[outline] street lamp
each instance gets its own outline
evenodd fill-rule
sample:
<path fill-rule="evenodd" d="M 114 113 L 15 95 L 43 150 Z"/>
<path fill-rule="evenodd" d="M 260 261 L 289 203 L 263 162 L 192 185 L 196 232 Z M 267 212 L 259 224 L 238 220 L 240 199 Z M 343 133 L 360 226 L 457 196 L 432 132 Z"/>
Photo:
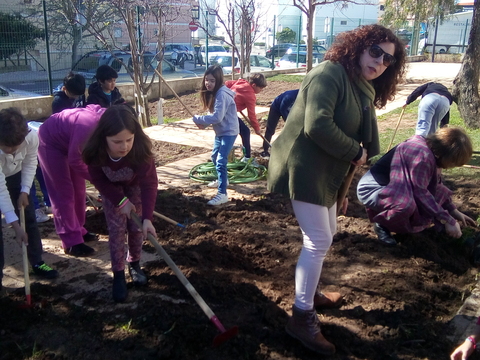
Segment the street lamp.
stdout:
<path fill-rule="evenodd" d="M 209 66 L 208 49 L 208 39 L 209 33 L 208 16 L 211 15 L 217 15 L 217 11 L 214 9 L 208 9 L 205 14 L 206 24 L 206 34 L 205 39 L 206 37 L 206 42 L 205 55 L 206 59 L 205 64 L 207 68 Z"/>
<path fill-rule="evenodd" d="M 200 14 L 200 10 L 199 5 L 192 5 L 192 10 L 191 8 L 192 16 L 192 20 L 199 20 Z"/>

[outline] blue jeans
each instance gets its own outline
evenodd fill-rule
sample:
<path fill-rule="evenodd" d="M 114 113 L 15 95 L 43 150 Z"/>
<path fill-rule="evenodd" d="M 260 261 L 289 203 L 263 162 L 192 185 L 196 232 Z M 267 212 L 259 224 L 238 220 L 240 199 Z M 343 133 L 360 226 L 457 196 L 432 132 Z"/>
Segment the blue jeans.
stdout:
<path fill-rule="evenodd" d="M 245 148 L 245 157 L 250 159 L 251 155 L 250 134 L 250 130 L 246 124 L 239 118 L 238 117 L 240 131 L 240 135 L 242 140 L 243 147 Z"/>
<path fill-rule="evenodd" d="M 40 166 L 37 166 L 36 173 L 36 175 L 35 175 L 40 186 L 41 192 L 43 193 L 43 197 L 45 204 L 45 205 L 50 207 L 51 205 L 46 187 L 45 182 L 42 171 Z M 36 194 L 37 193 L 35 185 L 35 182 L 33 182 L 30 193 L 30 195 L 33 201 L 35 210 L 36 209 L 40 209 L 40 205 Z"/>
<path fill-rule="evenodd" d="M 216 168 L 218 180 L 218 193 L 226 194 L 227 184 L 228 179 L 227 176 L 227 170 L 228 156 L 233 146 L 236 139 L 237 135 L 233 136 L 215 136 L 214 144 L 211 157 L 212 161 Z"/>
<path fill-rule="evenodd" d="M 430 93 L 423 97 L 420 102 L 418 108 L 418 118 L 415 135 L 420 135 L 424 137 L 428 135 L 436 132 L 442 119 L 446 115 L 450 108 L 450 103 L 447 98 L 436 93 Z"/>

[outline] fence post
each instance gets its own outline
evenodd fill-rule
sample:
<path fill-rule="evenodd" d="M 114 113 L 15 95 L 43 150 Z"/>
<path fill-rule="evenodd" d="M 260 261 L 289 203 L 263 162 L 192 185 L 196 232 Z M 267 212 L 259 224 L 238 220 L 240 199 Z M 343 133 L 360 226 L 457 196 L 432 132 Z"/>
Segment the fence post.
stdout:
<path fill-rule="evenodd" d="M 49 90 L 49 92 L 52 96 L 53 92 L 52 77 L 51 66 L 50 55 L 49 46 L 48 25 L 46 9 L 46 1 L 44 0 L 42 1 L 43 7 L 44 22 L 45 32 L 46 50 L 48 78 Z"/>

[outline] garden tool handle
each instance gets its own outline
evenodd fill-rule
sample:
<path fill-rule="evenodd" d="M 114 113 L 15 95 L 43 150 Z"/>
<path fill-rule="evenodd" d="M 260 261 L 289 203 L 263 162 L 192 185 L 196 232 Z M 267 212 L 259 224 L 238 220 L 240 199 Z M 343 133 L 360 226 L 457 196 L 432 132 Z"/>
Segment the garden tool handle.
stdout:
<path fill-rule="evenodd" d="M 158 217 L 172 224 L 176 225 L 180 227 L 185 228 L 185 226 L 166 216 L 159 213 L 155 211 L 153 211 L 153 214 Z"/>
<path fill-rule="evenodd" d="M 341 186 L 338 191 L 337 202 L 337 215 L 339 215 L 342 208 L 343 202 L 347 195 L 352 181 L 356 171 L 357 166 L 351 164 L 348 172 Z"/>
<path fill-rule="evenodd" d="M 194 115 L 192 112 L 185 104 L 174 90 L 167 82 L 157 69 L 155 69 L 155 72 L 164 83 L 175 96 L 187 111 L 192 117 L 193 119 Z"/>
<path fill-rule="evenodd" d="M 27 305 L 31 305 L 30 279 L 29 278 L 29 267 L 27 250 L 27 246 L 22 240 L 22 247 L 23 269 L 24 275 L 25 289 L 26 299 Z M 21 206 L 19 211 L 20 215 L 20 224 L 23 231 L 25 232 L 26 228 L 25 217 L 25 210 L 24 206 Z"/>
<path fill-rule="evenodd" d="M 249 120 L 242 111 L 239 111 L 242 116 L 247 123 L 251 126 L 254 127 L 251 124 L 251 122 Z M 272 146 L 269 141 L 267 141 L 265 137 L 261 134 L 258 134 L 267 144 L 269 147 L 273 147 Z"/>
<path fill-rule="evenodd" d="M 209 319 L 212 320 L 212 318 L 216 319 L 215 315 L 213 312 L 203 299 L 176 265 L 157 240 L 151 233 L 148 233 L 148 239 L 160 254 L 165 261 L 175 274 L 190 294 L 195 300 L 202 309 Z M 142 228 L 142 224 L 140 219 L 136 213 L 132 212 L 131 216 L 134 221 L 139 228 Z"/>

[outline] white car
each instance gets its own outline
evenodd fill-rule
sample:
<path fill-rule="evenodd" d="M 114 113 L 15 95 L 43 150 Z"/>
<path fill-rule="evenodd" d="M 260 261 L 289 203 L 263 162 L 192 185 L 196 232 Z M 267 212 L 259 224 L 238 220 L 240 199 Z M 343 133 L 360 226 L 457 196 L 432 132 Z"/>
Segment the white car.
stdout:
<path fill-rule="evenodd" d="M 272 64 L 270 60 L 263 56 L 257 55 L 250 55 L 250 72 L 253 73 L 272 70 Z M 221 65 L 223 69 L 223 73 L 226 75 L 232 73 L 232 55 L 227 55 L 217 56 L 212 60 L 211 64 L 217 64 Z M 240 73 L 240 67 L 239 63 L 238 58 L 235 57 L 235 62 L 234 73 Z"/>
<path fill-rule="evenodd" d="M 292 52 L 289 54 L 285 54 L 276 64 L 276 69 L 280 69 L 301 68 L 306 68 L 306 52 L 301 50 L 298 54 L 298 67 L 297 64 L 297 52 Z M 313 53 L 312 55 L 313 57 L 312 66 L 314 67 L 323 62 L 324 54 L 318 53 Z"/>
<path fill-rule="evenodd" d="M 8 100 L 21 98 L 36 97 L 42 96 L 42 95 L 35 93 L 27 91 L 20 90 L 14 89 L 1 85 L 0 86 L 0 101 L 3 100 Z"/>
<path fill-rule="evenodd" d="M 208 48 L 208 56 L 209 58 L 207 62 L 207 67 L 215 57 L 224 55 L 228 55 L 230 54 L 223 46 L 219 45 L 209 45 Z M 205 46 L 201 46 L 199 53 L 199 60 L 201 64 L 205 64 L 206 54 L 206 48 Z"/>

